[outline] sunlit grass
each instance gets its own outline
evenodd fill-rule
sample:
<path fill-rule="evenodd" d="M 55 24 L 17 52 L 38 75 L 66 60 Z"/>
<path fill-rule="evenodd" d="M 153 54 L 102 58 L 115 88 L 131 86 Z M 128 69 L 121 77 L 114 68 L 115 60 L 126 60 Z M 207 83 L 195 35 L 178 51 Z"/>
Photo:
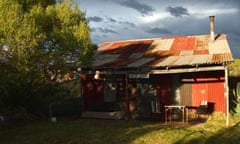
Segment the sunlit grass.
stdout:
<path fill-rule="evenodd" d="M 226 128 L 224 120 L 211 119 L 204 123 L 200 123 L 184 125 L 179 123 L 167 125 L 162 122 L 152 122 L 132 121 L 106 120 L 83 119 L 65 120 L 58 120 L 55 124 L 47 121 L 33 122 L 25 124 L 15 125 L 4 123 L 0 124 L 0 143 L 3 144 L 99 144 L 136 144 L 173 144 L 192 143 L 196 144 L 201 143 L 233 143 L 240 142 L 240 127 L 238 123 L 240 118 L 231 118 L 231 127 Z"/>

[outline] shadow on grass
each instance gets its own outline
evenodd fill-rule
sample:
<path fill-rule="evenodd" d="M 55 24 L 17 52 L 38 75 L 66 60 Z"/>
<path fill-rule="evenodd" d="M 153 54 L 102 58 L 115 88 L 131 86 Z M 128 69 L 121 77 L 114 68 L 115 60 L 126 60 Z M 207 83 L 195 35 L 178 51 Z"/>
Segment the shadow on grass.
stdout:
<path fill-rule="evenodd" d="M 3 126 L 0 135 L 1 142 L 5 144 L 17 143 L 20 144 L 69 144 L 90 144 L 115 143 L 119 144 L 142 143 L 154 143 L 162 141 L 166 142 L 167 141 L 161 138 L 171 139 L 166 136 L 174 136 L 172 132 L 173 129 L 179 129 L 179 126 L 173 125 L 166 125 L 162 123 L 157 122 L 135 121 L 111 120 L 87 119 L 79 119 L 75 120 L 60 120 L 55 123 L 47 122 L 34 122 L 27 124 L 22 125 L 8 126 Z M 182 133 L 176 131 L 173 133 Z"/>
<path fill-rule="evenodd" d="M 22 125 L 10 126 L 1 127 L 0 135 L 1 143 L 8 144 L 14 143 L 23 144 L 84 144 L 100 144 L 104 143 L 115 144 L 113 143 L 122 144 L 154 144 L 158 143 L 165 144 L 173 143 L 177 144 L 188 143 L 186 144 L 195 143 L 235 143 L 240 142 L 240 128 L 239 124 L 227 129 L 223 128 L 215 130 L 216 126 L 207 126 L 208 130 L 204 128 L 203 124 L 196 123 L 192 125 L 185 125 L 178 123 L 172 123 L 171 125 L 167 125 L 162 122 L 136 121 L 131 121 L 127 122 L 122 120 L 110 120 L 88 119 L 77 119 L 71 120 L 59 120 L 54 123 L 44 121 L 38 122 L 34 122 Z"/>
<path fill-rule="evenodd" d="M 120 120 L 110 120 L 88 119 L 83 119 L 71 120 L 59 120 L 55 123 L 44 121 L 38 122 L 34 122 L 22 124 L 10 124 L 6 123 L 0 125 L 1 130 L 0 135 L 1 143 L 8 144 L 16 143 L 21 144 L 67 144 L 82 144 L 112 143 L 125 144 L 132 143 L 135 139 L 153 131 L 157 131 L 163 128 L 156 126 L 156 123 L 150 123 L 135 121 L 130 121 L 128 122 Z"/>
<path fill-rule="evenodd" d="M 239 136 L 240 130 L 240 122 L 229 128 L 224 127 L 220 128 L 220 130 L 213 132 L 206 130 L 198 129 L 200 130 L 193 131 L 179 140 L 174 144 L 204 144 L 202 143 L 211 144 L 240 144 L 240 134 Z M 206 125 L 207 128 L 211 127 L 208 125 Z M 194 134 L 196 136 L 193 138 Z"/>

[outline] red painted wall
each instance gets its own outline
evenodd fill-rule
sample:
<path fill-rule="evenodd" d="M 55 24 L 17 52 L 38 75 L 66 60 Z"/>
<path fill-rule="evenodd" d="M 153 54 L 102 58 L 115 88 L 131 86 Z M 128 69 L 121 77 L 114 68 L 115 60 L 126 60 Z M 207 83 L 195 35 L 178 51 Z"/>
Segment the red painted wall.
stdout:
<path fill-rule="evenodd" d="M 210 102 L 214 102 L 214 105 L 215 111 L 220 111 L 225 113 L 226 111 L 226 102 L 224 94 L 224 82 L 217 82 L 215 83 L 211 83 L 208 85 L 209 91 L 208 101 Z"/>
<path fill-rule="evenodd" d="M 192 105 L 195 106 L 199 106 L 202 100 L 207 100 L 210 104 L 214 105 L 214 111 L 224 112 L 225 114 L 226 110 L 226 104 L 224 93 L 224 77 L 223 73 L 215 72 L 209 73 L 211 72 L 205 73 L 207 72 L 199 74 L 193 74 L 193 77 L 195 77 L 194 81 L 192 83 Z"/>
<path fill-rule="evenodd" d="M 83 82 L 83 107 L 84 111 L 88 110 L 91 105 L 96 104 L 103 103 L 104 101 L 104 85 L 103 81 L 99 80 L 87 80 Z"/>
<path fill-rule="evenodd" d="M 208 100 L 208 84 L 206 83 L 201 83 L 196 82 L 192 83 L 192 105 L 195 106 L 199 106 L 202 100 Z"/>

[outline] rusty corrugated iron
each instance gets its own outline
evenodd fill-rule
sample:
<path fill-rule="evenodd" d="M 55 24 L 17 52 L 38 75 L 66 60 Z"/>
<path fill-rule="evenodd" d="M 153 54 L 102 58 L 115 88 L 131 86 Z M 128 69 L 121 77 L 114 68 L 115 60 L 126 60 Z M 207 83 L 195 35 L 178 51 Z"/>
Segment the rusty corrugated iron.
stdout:
<path fill-rule="evenodd" d="M 137 68 L 146 67 L 155 68 L 169 66 L 167 67 L 182 66 L 190 65 L 213 64 L 219 64 L 231 61 L 233 61 L 232 53 L 228 44 L 227 37 L 224 33 L 216 36 L 216 40 L 212 42 L 209 35 L 184 36 L 174 37 L 169 37 L 149 39 L 133 40 L 106 42 L 102 44 L 98 47 L 93 66 L 96 67 L 106 67 L 115 68 L 122 67 L 120 68 L 129 67 L 139 67 Z"/>
<path fill-rule="evenodd" d="M 202 100 L 206 100 L 209 103 L 215 104 L 213 105 L 214 111 L 220 111 L 224 112 L 226 111 L 225 104 L 226 103 L 224 97 L 224 73 L 219 73 L 213 72 L 215 73 L 206 73 L 198 74 L 200 73 L 194 74 L 193 73 L 193 77 L 195 77 L 194 81 L 192 81 L 192 105 L 195 106 L 199 106 Z"/>

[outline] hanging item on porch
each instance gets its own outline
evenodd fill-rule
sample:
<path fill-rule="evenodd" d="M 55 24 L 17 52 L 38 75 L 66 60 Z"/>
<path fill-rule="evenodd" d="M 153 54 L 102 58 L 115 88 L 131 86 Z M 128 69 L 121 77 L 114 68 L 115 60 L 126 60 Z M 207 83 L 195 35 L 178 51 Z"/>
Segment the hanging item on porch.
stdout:
<path fill-rule="evenodd" d="M 100 71 L 96 70 L 98 71 L 95 72 L 94 79 L 98 80 L 100 77 Z"/>

